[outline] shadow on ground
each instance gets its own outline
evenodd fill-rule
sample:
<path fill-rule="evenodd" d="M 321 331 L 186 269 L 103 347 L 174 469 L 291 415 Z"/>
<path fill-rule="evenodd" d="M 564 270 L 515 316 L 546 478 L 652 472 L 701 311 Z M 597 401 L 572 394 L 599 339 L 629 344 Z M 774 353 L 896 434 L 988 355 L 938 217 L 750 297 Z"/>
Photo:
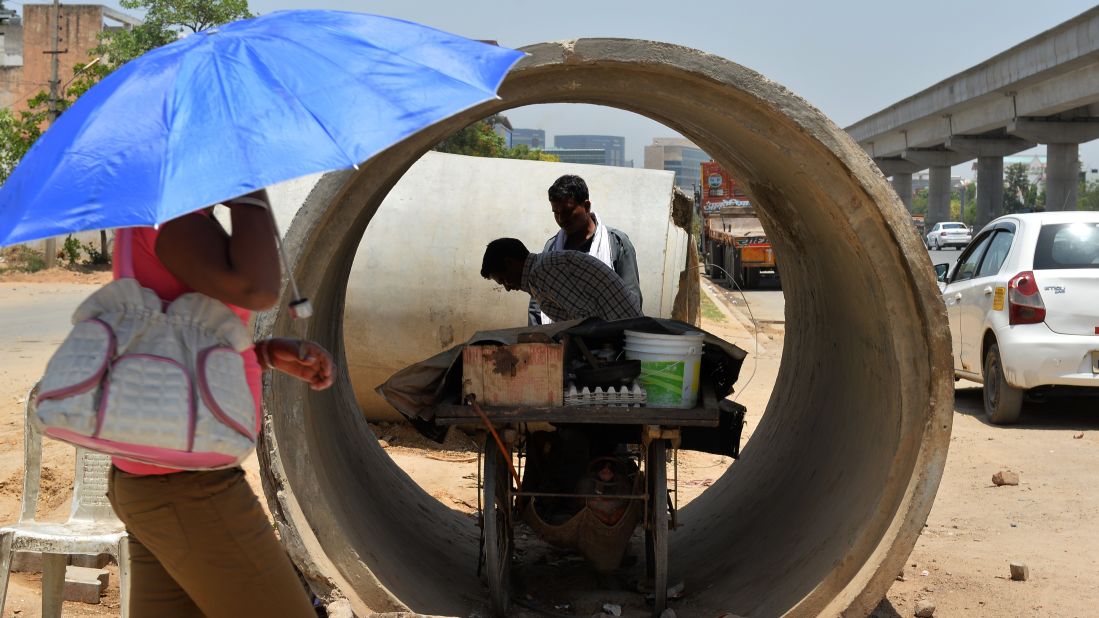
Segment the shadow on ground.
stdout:
<path fill-rule="evenodd" d="M 882 599 L 882 600 L 869 616 L 868 618 L 900 618 L 900 615 L 892 604 L 888 599 Z"/>
<path fill-rule="evenodd" d="M 1024 402 L 1021 417 L 1017 424 L 1009 426 L 999 426 L 990 424 L 984 414 L 981 386 L 957 388 L 955 392 L 955 412 L 975 417 L 983 423 L 1001 430 L 1099 430 L 1099 398 L 1091 397 L 1056 397 L 1043 402 L 1029 401 Z"/>

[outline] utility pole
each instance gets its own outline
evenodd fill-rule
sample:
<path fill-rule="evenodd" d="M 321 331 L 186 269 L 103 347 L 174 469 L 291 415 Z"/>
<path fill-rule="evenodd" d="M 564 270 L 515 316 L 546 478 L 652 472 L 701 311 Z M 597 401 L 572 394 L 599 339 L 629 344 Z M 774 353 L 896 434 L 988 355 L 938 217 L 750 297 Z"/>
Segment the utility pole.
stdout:
<path fill-rule="evenodd" d="M 49 101 L 48 122 L 51 126 L 59 115 L 58 105 L 59 101 L 59 87 L 60 83 L 59 72 L 59 55 L 63 52 L 59 49 L 60 43 L 59 39 L 60 29 L 60 0 L 53 0 L 52 21 L 52 43 L 51 50 L 45 53 L 52 54 Z M 45 268 L 52 268 L 56 266 L 57 252 L 57 239 L 52 237 L 45 240 Z"/>

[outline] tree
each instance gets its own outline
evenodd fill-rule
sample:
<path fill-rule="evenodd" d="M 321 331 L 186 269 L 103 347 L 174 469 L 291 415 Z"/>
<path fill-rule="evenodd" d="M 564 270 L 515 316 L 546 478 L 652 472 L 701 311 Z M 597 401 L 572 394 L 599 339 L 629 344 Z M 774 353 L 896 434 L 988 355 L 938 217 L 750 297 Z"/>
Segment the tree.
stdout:
<path fill-rule="evenodd" d="M 1099 210 L 1099 180 L 1094 180 L 1090 182 L 1082 183 L 1078 194 L 1077 209 L 1080 210 L 1095 211 Z"/>
<path fill-rule="evenodd" d="M 1003 210 L 1005 214 L 1009 214 L 1021 212 L 1027 209 L 1027 200 L 1031 193 L 1031 187 L 1026 164 L 1016 163 L 1008 166 L 1004 171 L 1004 177 L 1005 187 L 1003 197 Z M 1029 207 L 1033 208 L 1033 201 Z"/>
<path fill-rule="evenodd" d="M 194 33 L 236 20 L 253 17 L 246 0 L 121 0 L 120 5 L 125 9 L 146 11 L 143 23 L 130 29 L 111 30 L 99 33 L 100 45 L 91 51 L 90 56 L 103 58 L 102 69 L 92 72 L 91 76 L 98 74 L 100 78 L 118 67 L 148 51 L 174 41 L 187 32 Z"/>
<path fill-rule="evenodd" d="M 28 101 L 28 109 L 14 114 L 8 108 L 0 109 L 0 183 L 4 182 L 18 163 L 42 133 L 48 114 L 48 95 L 44 92 L 40 92 Z"/>
<path fill-rule="evenodd" d="M 255 16 L 250 12 L 247 0 L 120 0 L 121 6 L 126 9 L 142 9 L 146 11 L 144 23 L 160 30 L 174 31 L 180 28 L 187 28 L 193 33 L 208 29 L 215 26 Z"/>
<path fill-rule="evenodd" d="M 976 217 L 976 184 L 972 182 L 966 182 L 956 190 L 952 189 L 951 202 L 951 220 L 964 222 L 968 225 L 974 225 Z M 964 202 L 964 213 L 962 208 Z"/>
<path fill-rule="evenodd" d="M 915 191 L 912 200 L 912 214 L 917 215 L 926 215 L 928 206 L 929 196 L 928 189 L 922 188 Z"/>
<path fill-rule="evenodd" d="M 446 153 L 485 157 L 549 161 L 558 161 L 558 157 L 546 154 L 539 150 L 530 148 L 525 145 L 508 148 L 503 137 L 496 133 L 494 129 L 497 117 L 493 116 L 489 118 L 476 122 L 456 132 L 437 145 L 433 150 Z"/>

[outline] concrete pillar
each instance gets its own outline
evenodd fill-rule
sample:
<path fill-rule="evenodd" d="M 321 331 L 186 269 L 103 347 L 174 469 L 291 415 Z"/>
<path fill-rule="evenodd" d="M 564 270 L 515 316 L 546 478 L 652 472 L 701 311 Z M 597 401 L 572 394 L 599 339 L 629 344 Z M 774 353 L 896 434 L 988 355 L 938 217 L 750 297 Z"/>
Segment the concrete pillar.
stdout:
<path fill-rule="evenodd" d="M 999 156 L 982 156 L 977 159 L 977 184 L 975 230 L 979 230 L 987 223 L 1003 214 L 1003 158 Z"/>
<path fill-rule="evenodd" d="M 901 153 L 901 159 L 919 166 L 919 169 L 929 169 L 929 191 L 927 212 L 925 216 L 925 229 L 929 230 L 938 222 L 950 220 L 950 197 L 951 193 L 950 180 L 950 171 L 952 166 L 974 158 L 966 154 L 948 150 L 934 149 L 907 149 Z"/>
<path fill-rule="evenodd" d="M 892 185 L 894 190 L 900 198 L 909 213 L 912 212 L 912 173 L 897 173 L 892 176 Z"/>
<path fill-rule="evenodd" d="M 1047 145 L 1047 177 L 1045 210 L 1050 211 L 1075 210 L 1078 191 L 1078 144 L 1099 138 L 1099 119 L 1088 117 L 1091 112 L 1085 107 L 1071 113 L 1061 114 L 1059 118 L 1048 119 L 1018 118 L 1007 125 L 1007 133 Z"/>
<path fill-rule="evenodd" d="M 950 220 L 951 170 L 949 166 L 936 166 L 929 167 L 929 188 L 927 213 L 925 217 L 925 229 L 930 230 L 936 223 Z"/>
<path fill-rule="evenodd" d="M 978 230 L 990 221 L 1003 214 L 1003 157 L 1034 147 L 1035 142 L 1011 136 L 977 136 L 955 135 L 947 139 L 945 145 L 948 149 L 977 157 L 977 201 L 974 227 Z"/>
<path fill-rule="evenodd" d="M 1078 157 L 1079 144 L 1075 143 L 1052 143 L 1047 145 L 1046 190 L 1046 199 L 1045 210 L 1050 211 L 1076 210 L 1078 191 L 1078 174 L 1079 170 Z"/>

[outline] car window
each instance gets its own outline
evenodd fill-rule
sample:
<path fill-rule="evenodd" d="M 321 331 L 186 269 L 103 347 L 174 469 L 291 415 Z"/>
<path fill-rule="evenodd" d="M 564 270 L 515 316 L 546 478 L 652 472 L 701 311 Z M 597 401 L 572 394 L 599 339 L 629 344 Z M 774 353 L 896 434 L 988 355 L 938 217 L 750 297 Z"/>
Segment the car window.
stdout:
<path fill-rule="evenodd" d="M 1099 223 L 1091 222 L 1078 222 L 1074 223 L 1052 224 L 1042 226 L 1035 249 L 1034 270 L 1054 269 L 1099 268 Z"/>
<path fill-rule="evenodd" d="M 966 226 L 963 224 L 947 223 L 943 224 L 943 228 L 948 229 L 965 229 Z"/>
<path fill-rule="evenodd" d="M 997 274 L 1007 257 L 1014 238 L 1014 233 L 1010 231 L 1001 229 L 996 231 L 980 264 L 976 277 L 983 277 Z"/>
<path fill-rule="evenodd" d="M 951 280 L 951 283 L 972 279 L 977 271 L 980 260 L 983 255 L 991 239 L 991 232 L 987 232 L 978 237 L 976 241 L 972 243 L 959 259 L 954 275 Z"/>

